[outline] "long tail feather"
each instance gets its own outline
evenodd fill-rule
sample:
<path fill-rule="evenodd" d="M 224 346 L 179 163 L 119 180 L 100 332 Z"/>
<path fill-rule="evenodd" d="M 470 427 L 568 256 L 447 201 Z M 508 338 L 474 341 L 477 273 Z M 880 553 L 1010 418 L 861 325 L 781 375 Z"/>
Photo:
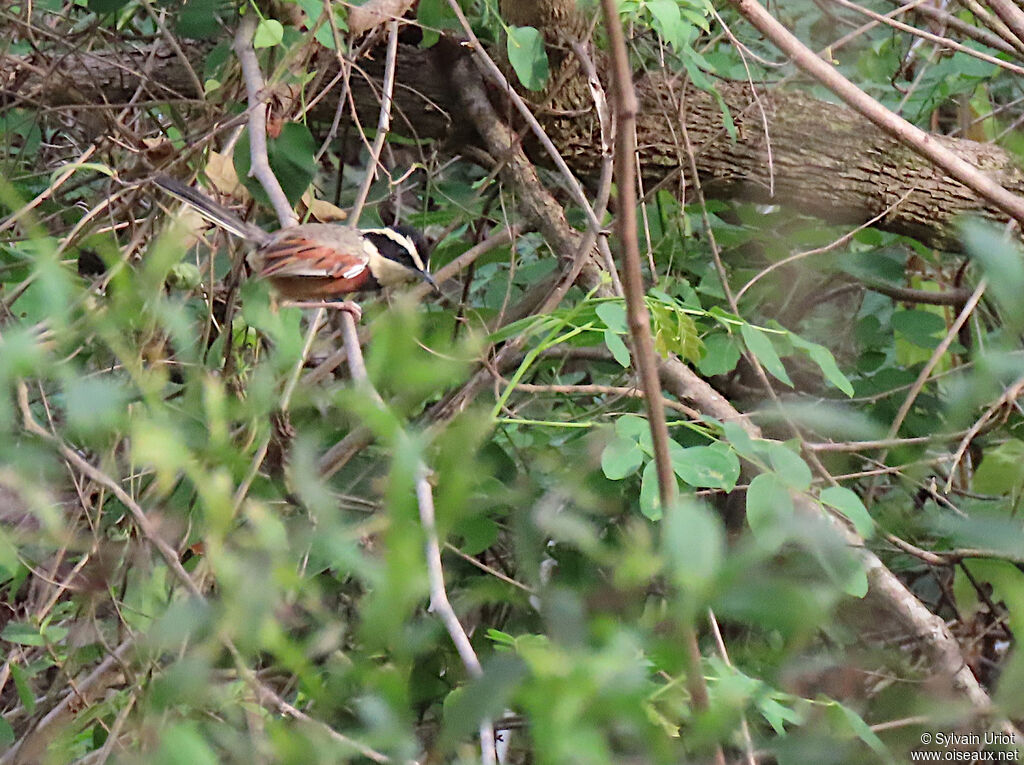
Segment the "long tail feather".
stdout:
<path fill-rule="evenodd" d="M 257 227 L 243 221 L 229 210 L 192 187 L 166 175 L 157 175 L 153 181 L 165 192 L 193 208 L 212 223 L 239 237 L 262 245 L 269 241 L 271 235 Z"/>

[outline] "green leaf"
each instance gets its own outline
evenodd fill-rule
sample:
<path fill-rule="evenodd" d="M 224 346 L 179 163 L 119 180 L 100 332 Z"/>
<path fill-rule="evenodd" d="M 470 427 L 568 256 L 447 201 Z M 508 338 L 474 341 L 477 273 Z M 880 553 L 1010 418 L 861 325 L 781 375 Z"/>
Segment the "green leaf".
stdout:
<path fill-rule="evenodd" d="M 316 150 L 316 143 L 308 127 L 298 123 L 286 123 L 277 138 L 268 138 L 268 160 L 289 201 L 293 204 L 297 203 L 312 181 L 316 168 L 314 158 Z M 254 197 L 266 204 L 270 201 L 258 181 L 248 176 L 251 165 L 250 144 L 247 131 L 236 147 L 233 158 L 237 174 Z"/>
<path fill-rule="evenodd" d="M 942 317 L 928 310 L 915 309 L 895 311 L 891 318 L 891 324 L 894 330 L 898 331 L 902 338 L 919 347 L 927 349 L 935 349 L 946 331 L 946 322 Z"/>
<path fill-rule="evenodd" d="M 723 433 L 731 446 L 739 456 L 750 461 L 757 461 L 760 455 L 755 441 L 742 426 L 734 422 L 727 422 L 722 425 Z"/>
<path fill-rule="evenodd" d="M 615 430 L 616 434 L 634 440 L 650 452 L 651 447 L 651 442 L 650 429 L 646 418 L 633 414 L 629 414 L 618 418 L 615 424 Z"/>
<path fill-rule="evenodd" d="M 692 317 L 679 306 L 649 301 L 648 307 L 651 318 L 655 349 L 662 357 L 668 357 L 670 353 L 675 353 L 685 360 L 697 362 L 702 353 L 702 345 L 696 325 Z"/>
<path fill-rule="evenodd" d="M 725 533 L 720 519 L 703 504 L 687 498 L 682 498 L 672 506 L 667 508 L 663 524 L 662 549 L 665 560 L 669 562 L 675 583 L 686 592 L 704 586 L 712 580 L 720 568 L 725 555 Z"/>
<path fill-rule="evenodd" d="M 422 39 L 419 46 L 425 49 L 434 46 L 440 38 L 440 34 L 438 30 L 455 29 L 459 27 L 457 18 L 446 0 L 420 0 L 417 6 L 417 20 L 422 30 Z"/>
<path fill-rule="evenodd" d="M 0 527 L 0 580 L 7 582 L 14 577 L 16 573 L 21 567 L 18 548 L 14 541 L 8 536 L 3 527 Z"/>
<path fill-rule="evenodd" d="M 820 501 L 842 513 L 854 526 L 859 534 L 866 539 L 870 538 L 874 533 L 875 529 L 874 521 L 861 500 L 852 490 L 839 486 L 823 489 L 820 494 Z"/>
<path fill-rule="evenodd" d="M 704 338 L 704 354 L 697 363 L 697 367 L 701 374 L 706 377 L 725 374 L 731 372 L 736 366 L 741 354 L 739 345 L 733 336 L 724 332 L 717 332 Z"/>
<path fill-rule="evenodd" d="M 673 468 L 677 476 L 687 484 L 696 488 L 718 488 L 729 492 L 734 488 L 740 472 L 739 461 L 733 452 L 709 446 L 699 446 L 684 448 L 672 440 L 670 449 Z"/>
<path fill-rule="evenodd" d="M 0 747 L 7 747 L 13 743 L 15 739 L 15 735 L 12 726 L 4 718 L 0 718 Z"/>
<path fill-rule="evenodd" d="M 629 368 L 631 361 L 630 353 L 621 336 L 610 329 L 605 329 L 603 335 L 606 346 L 616 361 L 624 368 Z"/>
<path fill-rule="evenodd" d="M 127 4 L 129 0 L 88 0 L 88 6 L 90 10 L 98 14 L 102 14 L 111 13 L 119 10 Z"/>
<path fill-rule="evenodd" d="M 509 27 L 507 41 L 507 50 L 510 63 L 523 86 L 530 90 L 540 90 L 546 85 L 549 75 L 549 65 L 542 34 L 535 27 Z"/>
<path fill-rule="evenodd" d="M 128 399 L 127 391 L 117 380 L 106 377 L 77 377 L 69 380 L 65 389 L 65 399 L 67 407 L 68 424 L 79 432 L 92 435 L 104 433 L 121 425 L 125 418 Z"/>
<path fill-rule="evenodd" d="M 1001 318 L 1009 323 L 1011 331 L 1019 331 L 1024 325 L 1024 305 L 1020 298 L 1024 291 L 1024 255 L 1016 241 L 1007 241 L 1001 230 L 990 223 L 970 219 L 963 226 L 964 243 L 969 254 L 980 262 L 989 281 L 987 295 L 993 297 L 1001 309 Z"/>
<path fill-rule="evenodd" d="M 830 712 L 829 716 L 833 722 L 844 725 L 858 738 L 866 744 L 886 763 L 893 763 L 894 759 L 882 741 L 866 722 L 854 711 L 838 702 L 830 700 L 826 704 L 826 709 Z"/>
<path fill-rule="evenodd" d="M 33 625 L 22 622 L 12 622 L 7 623 L 0 635 L 0 639 L 13 643 L 21 645 L 38 646 L 44 646 L 47 642 L 40 629 Z"/>
<path fill-rule="evenodd" d="M 224 33 L 219 20 L 224 7 L 222 0 L 189 0 L 189 2 L 180 5 L 174 31 L 180 36 L 198 40 L 218 38 Z"/>
<path fill-rule="evenodd" d="M 464 520 L 455 527 L 454 532 L 462 537 L 462 543 L 460 547 L 463 553 L 473 556 L 477 555 L 492 546 L 498 537 L 499 527 L 492 519 L 484 515 L 478 515 Z"/>
<path fill-rule="evenodd" d="M 747 491 L 746 504 L 746 516 L 755 539 L 765 550 L 777 550 L 789 536 L 788 527 L 793 517 L 795 509 L 787 486 L 772 473 L 764 473 L 757 476 L 751 481 Z"/>
<path fill-rule="evenodd" d="M 806 491 L 809 487 L 813 476 L 810 469 L 801 457 L 781 442 L 769 440 L 762 440 L 757 442 L 757 448 L 767 456 L 771 467 L 782 481 L 790 487 L 798 491 Z"/>
<path fill-rule="evenodd" d="M 642 474 L 639 502 L 641 513 L 651 521 L 660 521 L 663 515 L 663 509 L 660 498 L 660 493 L 657 474 L 657 466 L 653 459 L 647 463 Z"/>
<path fill-rule="evenodd" d="M 310 28 L 316 28 L 316 40 L 329 50 L 336 50 L 336 44 L 330 21 L 324 17 L 325 5 L 321 0 L 297 0 L 299 5 L 303 8 Z M 340 32 L 348 30 L 344 17 L 338 4 L 328 4 L 334 16 L 334 23 Z"/>
<path fill-rule="evenodd" d="M 853 385 L 839 368 L 831 351 L 824 346 L 807 341 L 797 335 L 790 333 L 789 337 L 794 346 L 806 353 L 810 359 L 816 363 L 827 380 L 850 398 L 854 395 Z"/>
<path fill-rule="evenodd" d="M 594 310 L 597 315 L 604 323 L 607 328 L 617 333 L 624 334 L 628 333 L 628 328 L 625 304 L 622 300 L 610 300 L 599 303 Z"/>
<path fill-rule="evenodd" d="M 218 757 L 204 738 L 196 728 L 194 723 L 187 723 L 176 723 L 166 727 L 161 731 L 160 740 L 160 748 L 154 759 L 164 765 L 217 765 Z"/>
<path fill-rule="evenodd" d="M 634 473 L 639 468 L 643 461 L 643 453 L 636 440 L 618 434 L 606 445 L 601 454 L 601 466 L 605 476 L 611 480 L 620 480 Z"/>
<path fill-rule="evenodd" d="M 767 333 L 760 329 L 745 323 L 741 325 L 741 334 L 748 350 L 753 354 L 769 373 L 788 386 L 793 387 L 793 383 L 789 377 Z"/>
<path fill-rule="evenodd" d="M 689 39 L 691 28 L 688 23 L 683 20 L 677 0 L 647 0 L 646 5 L 653 18 L 653 26 L 662 38 L 676 49 L 680 49 Z"/>
<path fill-rule="evenodd" d="M 984 450 L 982 460 L 973 477 L 972 488 L 977 492 L 996 495 L 1016 495 L 1024 485 L 1024 440 L 1010 439 L 1004 443 Z"/>
<path fill-rule="evenodd" d="M 284 29 L 283 24 L 275 19 L 261 19 L 258 25 L 253 38 L 253 47 L 257 49 L 273 47 L 278 45 L 283 41 Z"/>
<path fill-rule="evenodd" d="M 12 676 L 19 699 L 30 715 L 36 710 L 35 694 L 29 681 L 31 674 L 19 663 L 12 663 L 10 666 Z"/>

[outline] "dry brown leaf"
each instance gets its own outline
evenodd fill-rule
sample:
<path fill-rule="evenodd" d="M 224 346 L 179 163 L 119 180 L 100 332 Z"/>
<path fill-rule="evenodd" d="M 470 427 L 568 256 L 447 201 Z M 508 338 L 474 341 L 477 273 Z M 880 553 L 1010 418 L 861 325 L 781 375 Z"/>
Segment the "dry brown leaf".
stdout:
<path fill-rule="evenodd" d="M 401 18 L 414 4 L 414 0 L 370 0 L 361 6 L 350 8 L 347 21 L 350 36 L 355 37 L 395 18 Z"/>
<path fill-rule="evenodd" d="M 205 171 L 214 190 L 220 193 L 234 198 L 242 202 L 247 201 L 249 197 L 248 192 L 239 180 L 231 157 L 217 152 L 210 152 Z"/>
<path fill-rule="evenodd" d="M 311 192 L 307 191 L 302 198 L 303 203 L 309 211 L 312 218 L 319 222 L 327 223 L 345 220 L 348 216 L 346 211 L 339 207 L 327 201 L 314 198 Z"/>

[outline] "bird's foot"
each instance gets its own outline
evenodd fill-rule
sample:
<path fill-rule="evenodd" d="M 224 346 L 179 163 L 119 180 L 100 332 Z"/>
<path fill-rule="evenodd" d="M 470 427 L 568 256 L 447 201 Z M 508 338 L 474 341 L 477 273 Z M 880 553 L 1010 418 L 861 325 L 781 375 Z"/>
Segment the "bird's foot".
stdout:
<path fill-rule="evenodd" d="M 345 311 L 351 314 L 356 323 L 360 323 L 363 311 L 360 305 L 353 301 L 345 301 L 341 302 L 333 301 L 299 301 L 297 302 L 288 302 L 287 307 L 308 308 L 319 308 Z"/>

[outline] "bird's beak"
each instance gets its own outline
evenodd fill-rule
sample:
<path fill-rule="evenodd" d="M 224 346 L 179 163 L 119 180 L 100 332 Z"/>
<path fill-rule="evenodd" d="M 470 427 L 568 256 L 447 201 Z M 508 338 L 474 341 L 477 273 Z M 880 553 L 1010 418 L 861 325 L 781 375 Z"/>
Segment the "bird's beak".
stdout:
<path fill-rule="evenodd" d="M 418 272 L 420 277 L 433 288 L 433 290 L 439 294 L 443 295 L 442 291 L 439 288 L 433 278 L 428 272 L 424 271 Z"/>

